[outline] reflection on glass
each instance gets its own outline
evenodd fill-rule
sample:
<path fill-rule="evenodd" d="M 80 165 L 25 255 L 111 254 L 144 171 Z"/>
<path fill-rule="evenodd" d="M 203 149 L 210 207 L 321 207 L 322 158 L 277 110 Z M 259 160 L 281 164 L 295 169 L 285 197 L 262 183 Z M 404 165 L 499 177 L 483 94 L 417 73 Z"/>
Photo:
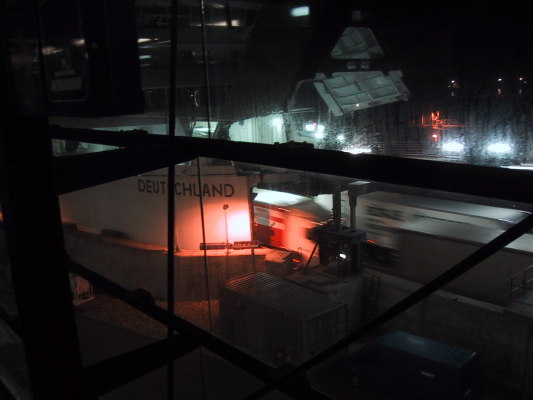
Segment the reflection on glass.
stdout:
<path fill-rule="evenodd" d="M 264 362 L 275 367 L 300 364 L 401 300 L 531 213 L 531 205 L 514 203 L 343 178 L 276 169 L 258 165 L 224 162 L 220 160 L 202 160 L 203 191 L 190 187 L 190 193 L 205 201 L 205 222 L 199 229 L 206 235 L 206 242 L 197 253 L 206 257 L 196 261 L 195 279 L 198 288 L 209 284 L 209 291 L 201 298 L 209 316 L 213 333 Z M 512 303 L 526 302 L 530 287 L 521 287 L 523 271 L 531 286 L 529 265 L 533 264 L 530 234 L 526 234 L 432 296 L 399 316 L 384 327 L 384 331 L 397 329 L 480 353 L 484 368 L 494 371 L 502 371 L 501 357 L 509 357 L 514 366 L 505 376 L 519 385 L 522 381 L 519 367 L 524 361 L 523 350 L 528 346 L 527 322 L 516 323 L 521 337 L 515 349 L 497 355 L 489 346 L 490 336 L 478 333 L 486 317 L 492 320 L 490 330 L 506 328 L 516 317 L 502 311 Z M 327 385 L 327 378 L 359 345 L 355 344 L 310 372 L 309 378 L 319 385 Z M 235 239 L 235 231 L 239 226 L 232 214 L 240 206 L 229 201 L 235 196 L 241 196 L 243 209 L 249 216 L 243 226 L 252 223 L 242 242 Z M 226 197 L 214 193 L 210 182 L 216 177 L 228 181 L 236 173 L 242 180 L 233 182 L 234 196 Z M 510 276 L 515 276 L 515 286 L 521 290 L 510 302 L 506 299 Z M 187 240 L 183 240 L 182 256 L 187 257 Z M 489 381 L 492 385 L 501 386 L 504 378 Z M 183 294 L 191 293 L 192 288 L 180 288 Z M 504 335 L 498 343 L 508 343 L 508 336 Z M 240 195 L 235 185 L 245 188 Z M 198 234 L 188 228 L 191 237 Z M 313 305 L 327 309 L 313 309 Z M 187 203 L 181 202 L 184 211 Z"/>
<path fill-rule="evenodd" d="M 153 295 L 156 304 L 165 307 L 164 250 L 176 252 L 176 314 L 216 334 L 272 366 L 297 365 L 327 347 L 458 262 L 531 212 L 531 206 L 348 180 L 214 160 L 203 160 L 199 177 L 194 163 L 176 167 L 176 184 L 171 189 L 164 171 L 155 171 L 79 194 L 65 195 L 75 201 L 61 203 L 70 255 L 132 290 L 142 287 Z M 361 7 L 344 20 L 327 20 L 336 4 L 321 8 L 314 3 L 242 2 L 207 2 L 203 11 L 197 3 L 180 3 L 178 14 L 178 65 L 170 65 L 170 3 L 138 4 L 139 50 L 146 104 L 146 115 L 88 123 L 87 127 L 110 130 L 141 129 L 154 134 L 166 134 L 170 71 L 177 72 L 176 103 L 177 135 L 263 143 L 306 141 L 321 149 L 422 158 L 521 168 L 531 167 L 531 135 L 527 135 L 530 91 L 525 74 L 500 73 L 499 50 L 522 69 L 530 67 L 504 51 L 491 23 L 476 18 L 475 29 L 467 29 L 473 21 L 432 13 L 419 21 L 417 13 L 404 14 L 400 21 L 390 11 Z M 528 266 L 532 264 L 531 237 L 527 234 L 446 287 L 444 291 L 405 313 L 386 329 L 397 327 L 428 338 L 480 352 L 484 366 L 503 382 L 522 383 L 521 367 L 529 362 L 530 333 L 517 305 L 528 295 Z M 176 196 L 175 248 L 166 249 L 165 197 L 171 190 Z M 61 152 L 99 151 L 80 144 L 56 143 Z M 472 393 L 469 377 L 458 384 L 463 395 Z M 519 332 L 517 341 L 511 344 L 509 325 Z M 424 370 L 419 379 L 434 379 L 433 372 Z M 522 292 L 514 297 L 515 277 Z M 488 333 L 503 331 L 502 339 Z M 512 27 L 506 34 L 519 34 Z"/>
<path fill-rule="evenodd" d="M 301 364 L 400 301 L 532 212 L 532 206 L 399 186 L 214 159 L 202 159 L 175 167 L 176 179 L 173 189 L 168 187 L 167 170 L 158 170 L 60 197 L 67 249 L 72 258 L 123 286 L 153 300 L 159 306 L 166 309 L 166 196 L 172 189 L 176 200 L 175 251 L 175 314 L 212 333 L 274 368 Z M 526 234 L 444 288 L 383 327 L 385 331 L 396 329 L 480 353 L 483 367 L 502 376 L 495 383 L 510 381 L 521 384 L 520 366 L 527 359 L 528 323 L 515 321 L 530 287 L 522 287 L 518 297 L 508 298 L 509 277 L 519 275 L 533 263 L 530 234 Z M 154 340 L 164 336 L 165 328 L 95 289 L 77 307 L 80 315 L 90 316 Z M 307 377 L 317 383 L 361 346 L 354 344 L 309 372 Z M 508 350 L 497 352 L 510 341 L 507 333 L 496 339 L 484 333 L 509 327 L 520 331 L 520 338 Z M 273 116 L 264 123 L 279 127 Z M 505 360 L 509 360 L 513 368 L 505 368 Z"/>
<path fill-rule="evenodd" d="M 166 298 L 166 203 L 161 186 L 156 192 L 151 185 L 149 190 L 140 186 L 144 176 L 127 178 L 59 196 L 65 244 L 67 254 L 73 261 L 128 290 L 135 298 L 149 302 L 161 301 Z M 166 334 L 165 326 L 116 298 L 113 293 L 104 292 L 97 282 L 89 282 L 80 274 L 71 271 L 70 280 L 77 320 L 83 359 L 86 364 L 128 351 L 143 343 L 163 339 Z M 159 183 L 161 178 L 155 176 L 148 178 Z"/>
<path fill-rule="evenodd" d="M 436 11 L 422 18 L 418 13 L 411 13 L 398 20 L 382 10 L 362 5 L 340 12 L 340 4 L 229 1 L 204 3 L 180 2 L 178 6 L 177 62 L 175 66 L 170 66 L 170 2 L 136 3 L 136 14 L 139 57 L 146 109 L 143 114 L 80 120 L 51 119 L 60 125 L 115 130 L 141 129 L 153 134 L 166 134 L 168 121 L 171 71 L 176 72 L 176 130 L 178 135 L 264 143 L 306 141 L 319 148 L 358 153 L 369 153 L 529 169 L 532 164 L 527 121 L 530 92 L 527 72 L 530 66 L 507 52 L 504 39 L 493 41 L 489 55 L 473 45 L 494 34 L 489 18 L 475 18 L 475 30 L 469 30 L 470 24 L 459 18 L 460 12 Z M 504 59 L 517 66 L 512 72 L 501 64 L 498 52 L 508 55 Z M 510 41 L 524 33 L 513 29 L 506 31 Z M 461 49 L 454 45 L 453 37 L 465 37 Z M 101 151 L 97 148 L 87 149 L 81 146 L 78 151 Z M 485 68 L 473 68 L 481 59 Z M 435 52 L 435 47 L 439 49 L 435 57 L 424 56 Z M 443 22 L 438 29 L 434 28 L 436 21 Z"/>
<path fill-rule="evenodd" d="M 167 134 L 171 71 L 176 73 L 176 135 L 265 143 L 305 141 L 319 148 L 356 153 L 368 153 L 530 169 L 532 162 L 528 120 L 530 101 L 529 64 L 515 54 L 508 54 L 507 40 L 511 42 L 527 33 L 515 27 L 505 30 L 505 36 L 495 38 L 490 13 L 472 19 L 460 18 L 461 12 L 437 10 L 422 17 L 416 12 L 403 14 L 401 19 L 393 18 L 391 12 L 365 5 L 355 5 L 342 10 L 340 3 L 248 1 L 204 2 L 179 2 L 177 13 L 177 62 L 170 66 L 170 38 L 171 2 L 136 3 L 137 40 L 145 107 L 143 114 L 101 118 L 52 118 L 51 122 L 64 126 L 124 130 L 140 129 L 153 134 Z M 105 150 L 98 146 L 79 144 L 74 151 L 81 152 Z M 59 154 L 71 149 L 75 144 L 57 144 Z M 489 43 L 493 37 L 491 48 L 485 49 L 473 43 Z M 453 43 L 456 37 L 464 38 L 459 47 Z M 503 66 L 501 59 L 508 61 L 513 68 Z M 77 38 L 73 45 L 84 48 Z"/>

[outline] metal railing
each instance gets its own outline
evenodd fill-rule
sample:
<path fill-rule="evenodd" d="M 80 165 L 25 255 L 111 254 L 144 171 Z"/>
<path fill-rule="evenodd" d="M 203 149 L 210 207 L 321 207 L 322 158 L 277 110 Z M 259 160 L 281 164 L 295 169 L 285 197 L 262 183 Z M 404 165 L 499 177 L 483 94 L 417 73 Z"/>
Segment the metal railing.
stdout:
<path fill-rule="evenodd" d="M 505 281 L 506 286 L 508 287 L 508 291 L 505 295 L 505 304 L 508 305 L 517 299 L 525 295 L 529 284 L 533 282 L 533 264 L 513 275 Z M 531 272 L 531 276 L 527 275 Z"/>

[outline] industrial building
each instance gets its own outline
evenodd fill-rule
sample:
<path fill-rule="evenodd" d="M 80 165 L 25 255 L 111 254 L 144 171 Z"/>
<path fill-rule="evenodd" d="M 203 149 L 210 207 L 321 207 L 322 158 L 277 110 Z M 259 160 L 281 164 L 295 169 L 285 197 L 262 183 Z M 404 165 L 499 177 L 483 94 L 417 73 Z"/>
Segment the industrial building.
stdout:
<path fill-rule="evenodd" d="M 338 399 L 359 398 L 528 399 L 533 397 L 533 196 L 530 189 L 533 142 L 531 88 L 530 15 L 512 2 L 502 7 L 394 5 L 351 1 L 186 0 L 0 1 L 0 399 Z"/>

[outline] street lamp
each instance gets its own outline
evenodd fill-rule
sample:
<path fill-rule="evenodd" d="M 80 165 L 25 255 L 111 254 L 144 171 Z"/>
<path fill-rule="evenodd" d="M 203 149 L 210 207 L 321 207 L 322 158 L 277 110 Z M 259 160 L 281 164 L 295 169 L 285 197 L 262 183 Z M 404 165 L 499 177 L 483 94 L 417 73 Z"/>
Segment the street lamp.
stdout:
<path fill-rule="evenodd" d="M 226 244 L 226 254 L 229 254 L 229 248 L 228 231 L 227 214 L 227 210 L 229 207 L 229 205 L 228 204 L 224 204 L 223 207 L 225 219 L 225 226 Z"/>

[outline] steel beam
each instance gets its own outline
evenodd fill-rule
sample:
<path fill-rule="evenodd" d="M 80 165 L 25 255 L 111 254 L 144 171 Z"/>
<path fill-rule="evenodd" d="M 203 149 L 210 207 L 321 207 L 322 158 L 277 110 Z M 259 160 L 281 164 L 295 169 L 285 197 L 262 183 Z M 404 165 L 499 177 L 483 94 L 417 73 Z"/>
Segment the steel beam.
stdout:
<path fill-rule="evenodd" d="M 192 342 L 182 335 L 177 334 L 169 338 L 144 346 L 141 348 L 125 353 L 113 358 L 98 363 L 85 368 L 84 373 L 88 388 L 94 396 L 100 396 L 159 368 L 167 363 L 187 354 L 198 348 L 198 344 Z"/>
<path fill-rule="evenodd" d="M 57 194 L 62 194 L 91 187 L 136 175 L 142 173 L 166 167 L 170 164 L 188 161 L 194 158 L 183 152 L 178 145 L 169 146 L 163 145 L 139 147 L 78 155 L 61 157 L 54 159 L 57 182 Z"/>
<path fill-rule="evenodd" d="M 354 155 L 338 151 L 315 149 L 303 144 L 291 143 L 273 145 L 184 137 L 171 138 L 158 135 L 144 135 L 110 132 L 97 132 L 93 139 L 90 130 L 75 130 L 64 128 L 63 137 L 68 134 L 72 138 L 79 137 L 88 142 L 107 144 L 120 144 L 126 147 L 147 146 L 151 154 L 139 159 L 144 165 L 138 169 L 135 163 L 136 154 L 142 154 L 141 149 L 124 156 L 123 161 L 96 168 L 90 159 L 79 156 L 57 159 L 59 194 L 71 190 L 78 174 L 84 177 L 93 169 L 101 171 L 102 178 L 105 173 L 113 173 L 107 168 L 117 167 L 123 170 L 122 176 L 133 176 L 143 168 L 146 172 L 166 165 L 161 161 L 178 163 L 200 156 L 290 169 L 393 184 L 529 203 L 533 203 L 533 193 L 527 189 L 530 185 L 532 172 L 520 170 L 399 157 L 365 154 Z M 53 137 L 57 137 L 57 131 L 52 133 Z M 94 160 L 100 159 L 94 154 Z M 162 155 L 156 155 L 160 150 Z"/>

